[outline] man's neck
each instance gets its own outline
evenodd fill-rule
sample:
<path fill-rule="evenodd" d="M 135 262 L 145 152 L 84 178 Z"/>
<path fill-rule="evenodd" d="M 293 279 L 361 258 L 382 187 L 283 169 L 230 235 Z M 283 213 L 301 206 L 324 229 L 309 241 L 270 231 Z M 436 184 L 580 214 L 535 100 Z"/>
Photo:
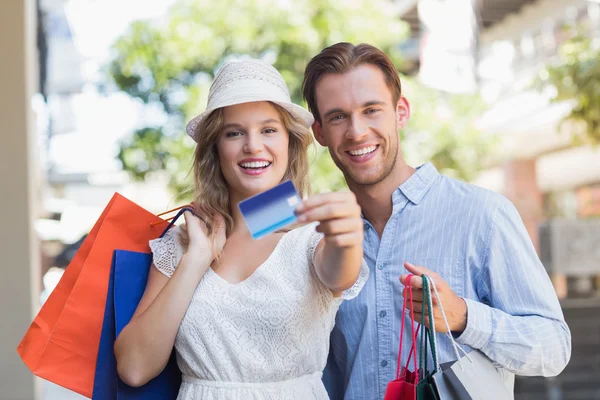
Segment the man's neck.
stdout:
<path fill-rule="evenodd" d="M 381 181 L 373 185 L 357 185 L 348 181 L 349 188 L 353 191 L 362 210 L 364 216 L 373 226 L 380 237 L 382 236 L 384 228 L 392 214 L 393 207 L 392 196 L 394 191 L 414 174 L 416 170 L 403 161 L 397 165 L 393 172 Z"/>

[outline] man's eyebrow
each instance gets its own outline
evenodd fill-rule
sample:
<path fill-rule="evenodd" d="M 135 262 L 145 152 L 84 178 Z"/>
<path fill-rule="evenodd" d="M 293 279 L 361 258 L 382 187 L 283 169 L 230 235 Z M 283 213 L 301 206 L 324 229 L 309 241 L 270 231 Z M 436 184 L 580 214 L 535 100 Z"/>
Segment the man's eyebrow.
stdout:
<path fill-rule="evenodd" d="M 362 108 L 365 108 L 370 107 L 376 105 L 383 105 L 387 104 L 383 101 L 377 100 L 373 100 L 363 103 Z M 343 112 L 345 111 L 340 108 L 335 108 L 330 110 L 323 115 L 324 120 L 325 119 L 334 114 L 339 113 L 345 113 Z"/>
<path fill-rule="evenodd" d="M 387 104 L 383 101 L 377 100 L 371 100 L 373 101 L 369 101 L 363 104 L 363 108 L 365 108 L 376 105 L 383 105 Z"/>
<path fill-rule="evenodd" d="M 330 110 L 323 115 L 324 120 L 325 119 L 334 114 L 339 113 L 343 113 L 344 111 L 340 108 L 335 108 Z"/>

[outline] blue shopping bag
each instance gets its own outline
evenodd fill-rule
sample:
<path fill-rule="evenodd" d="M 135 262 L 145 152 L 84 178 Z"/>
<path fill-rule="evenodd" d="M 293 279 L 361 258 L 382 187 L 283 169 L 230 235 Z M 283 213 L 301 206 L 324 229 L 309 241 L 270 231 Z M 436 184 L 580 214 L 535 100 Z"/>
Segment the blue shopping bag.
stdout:
<path fill-rule="evenodd" d="M 120 380 L 116 367 L 116 360 L 113 348 L 116 337 L 131 319 L 144 292 L 152 260 L 152 254 L 120 250 L 114 252 L 103 325 L 97 362 L 92 399 L 97 400 L 167 400 L 176 399 L 181 382 L 181 373 L 176 364 L 174 352 L 162 373 L 142 387 L 134 388 L 127 385 Z"/>

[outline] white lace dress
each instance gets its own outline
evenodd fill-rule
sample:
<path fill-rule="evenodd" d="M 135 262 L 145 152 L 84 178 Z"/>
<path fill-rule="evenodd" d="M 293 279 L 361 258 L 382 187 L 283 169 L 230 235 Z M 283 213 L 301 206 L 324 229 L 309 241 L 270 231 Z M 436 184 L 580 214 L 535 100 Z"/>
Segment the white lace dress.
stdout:
<path fill-rule="evenodd" d="M 177 400 L 201 399 L 206 400 L 240 399 L 247 400 L 292 400 L 329 399 L 321 380 L 329 349 L 329 338 L 340 303 L 357 295 L 368 278 L 369 270 L 364 260 L 357 283 L 338 298 L 334 298 L 331 292 L 316 276 L 312 262 L 315 249 L 322 235 L 315 231 L 315 225 L 311 224 L 288 232 L 283 236 L 270 256 L 250 277 L 238 284 L 230 284 L 209 268 L 197 287 L 189 307 L 179 328 L 175 343 L 178 365 L 183 374 L 183 381 Z M 179 238 L 181 230 L 177 227 L 172 229 L 162 239 L 150 241 L 155 267 L 170 278 L 184 251 Z"/>

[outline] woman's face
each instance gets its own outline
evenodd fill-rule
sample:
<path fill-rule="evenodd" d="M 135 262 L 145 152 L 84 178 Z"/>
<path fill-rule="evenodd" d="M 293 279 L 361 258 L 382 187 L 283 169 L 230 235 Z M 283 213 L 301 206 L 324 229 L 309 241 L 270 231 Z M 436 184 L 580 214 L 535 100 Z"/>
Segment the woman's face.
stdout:
<path fill-rule="evenodd" d="M 225 107 L 223 111 L 224 122 L 222 131 L 217 140 L 217 146 L 221 170 L 228 185 L 232 202 L 238 202 L 246 198 L 272 188 L 281 182 L 288 168 L 289 154 L 289 134 L 277 109 L 270 102 L 254 102 Z"/>

